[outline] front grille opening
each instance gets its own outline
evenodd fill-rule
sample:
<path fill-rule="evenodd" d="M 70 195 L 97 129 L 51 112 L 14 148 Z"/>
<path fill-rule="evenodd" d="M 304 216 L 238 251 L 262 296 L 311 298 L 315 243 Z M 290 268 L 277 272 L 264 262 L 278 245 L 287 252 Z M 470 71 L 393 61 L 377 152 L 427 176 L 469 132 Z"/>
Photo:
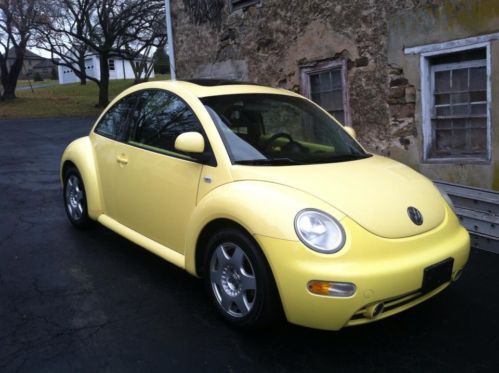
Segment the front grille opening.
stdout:
<path fill-rule="evenodd" d="M 416 299 L 424 294 L 419 290 L 414 292 L 386 300 L 380 302 L 384 303 L 384 309 L 380 315 L 398 307 L 400 307 Z M 369 305 L 366 305 L 360 309 L 352 316 L 351 320 L 366 319 L 365 314 L 366 310 Z"/>

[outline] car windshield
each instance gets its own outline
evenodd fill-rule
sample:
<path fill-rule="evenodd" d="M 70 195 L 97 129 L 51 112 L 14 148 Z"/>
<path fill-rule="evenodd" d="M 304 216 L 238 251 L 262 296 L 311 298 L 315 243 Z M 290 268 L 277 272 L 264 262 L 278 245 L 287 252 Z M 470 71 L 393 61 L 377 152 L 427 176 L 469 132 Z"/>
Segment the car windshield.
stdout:
<path fill-rule="evenodd" d="M 201 99 L 211 116 L 225 144 L 232 162 L 236 164 L 259 165 L 285 165 L 342 162 L 365 158 L 370 156 L 329 116 L 313 104 L 301 98 L 284 95 L 268 94 L 239 94 L 208 97 Z"/>

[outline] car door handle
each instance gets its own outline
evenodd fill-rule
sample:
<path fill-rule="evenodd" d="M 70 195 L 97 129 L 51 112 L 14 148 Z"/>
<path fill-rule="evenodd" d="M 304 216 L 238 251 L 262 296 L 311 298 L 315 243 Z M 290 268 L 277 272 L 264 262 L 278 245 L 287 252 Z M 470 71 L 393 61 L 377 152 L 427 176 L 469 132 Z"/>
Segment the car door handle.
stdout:
<path fill-rule="evenodd" d="M 126 156 L 127 155 L 122 154 L 121 155 L 117 155 L 116 160 L 116 161 L 122 165 L 124 165 L 128 164 L 128 160 Z"/>

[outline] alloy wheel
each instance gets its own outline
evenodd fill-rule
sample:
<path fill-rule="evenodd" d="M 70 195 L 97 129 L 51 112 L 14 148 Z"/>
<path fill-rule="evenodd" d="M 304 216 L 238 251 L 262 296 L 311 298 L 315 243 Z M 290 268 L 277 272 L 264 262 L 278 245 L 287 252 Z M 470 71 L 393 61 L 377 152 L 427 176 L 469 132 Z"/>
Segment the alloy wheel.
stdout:
<path fill-rule="evenodd" d="M 224 311 L 232 317 L 241 318 L 246 316 L 250 313 L 254 306 L 257 293 L 257 286 L 255 274 L 252 263 L 241 247 L 233 243 L 226 242 L 221 244 L 216 247 L 212 255 L 210 263 L 210 278 L 212 290 L 218 303 Z"/>

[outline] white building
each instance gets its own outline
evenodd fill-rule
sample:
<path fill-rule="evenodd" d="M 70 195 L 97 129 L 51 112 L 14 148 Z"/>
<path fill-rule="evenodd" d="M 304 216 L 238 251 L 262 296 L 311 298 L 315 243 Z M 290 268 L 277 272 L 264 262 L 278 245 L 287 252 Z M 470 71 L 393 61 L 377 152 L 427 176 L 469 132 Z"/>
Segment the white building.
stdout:
<path fill-rule="evenodd" d="M 109 76 L 110 80 L 123 79 L 134 79 L 134 73 L 130 61 L 117 57 L 109 59 L 108 63 L 109 67 Z M 97 55 L 89 55 L 85 60 L 86 75 L 100 79 L 100 57 Z M 71 68 L 64 66 L 58 66 L 58 70 L 59 84 L 79 83 L 80 80 Z M 151 73 L 150 78 L 154 77 L 154 69 Z M 153 64 L 152 59 L 147 64 Z"/>

